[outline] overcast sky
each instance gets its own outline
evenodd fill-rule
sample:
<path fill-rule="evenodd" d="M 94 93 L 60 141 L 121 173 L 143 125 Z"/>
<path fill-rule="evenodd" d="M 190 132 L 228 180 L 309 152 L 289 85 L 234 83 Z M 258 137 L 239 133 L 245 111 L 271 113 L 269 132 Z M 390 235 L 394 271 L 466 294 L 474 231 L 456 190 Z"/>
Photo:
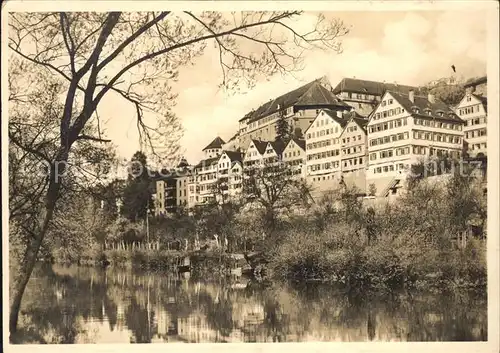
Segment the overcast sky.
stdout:
<path fill-rule="evenodd" d="M 174 109 L 186 130 L 180 144 L 189 163 L 197 163 L 202 157 L 201 149 L 218 135 L 227 141 L 237 130 L 239 119 L 250 110 L 269 100 L 322 76 L 326 75 L 334 87 L 344 77 L 351 77 L 413 85 L 423 84 L 431 80 L 452 75 L 451 64 L 455 65 L 458 76 L 468 77 L 486 74 L 486 15 L 485 11 L 415 12 L 373 12 L 329 12 L 325 16 L 341 18 L 351 29 L 343 41 L 343 54 L 329 54 L 314 51 L 307 53 L 305 60 L 306 69 L 294 75 L 298 78 L 277 76 L 259 84 L 248 93 L 236 95 L 227 95 L 216 89 L 221 80 L 217 57 L 213 57 L 208 53 L 198 60 L 193 67 L 181 71 L 179 81 L 175 87 L 180 95 Z M 129 158 L 139 148 L 133 109 L 124 106 L 119 108 L 123 115 L 122 119 L 111 119 L 107 127 L 108 134 L 118 147 L 118 152 L 122 157 Z M 100 115 L 116 114 L 116 106 L 110 103 L 100 108 Z"/>

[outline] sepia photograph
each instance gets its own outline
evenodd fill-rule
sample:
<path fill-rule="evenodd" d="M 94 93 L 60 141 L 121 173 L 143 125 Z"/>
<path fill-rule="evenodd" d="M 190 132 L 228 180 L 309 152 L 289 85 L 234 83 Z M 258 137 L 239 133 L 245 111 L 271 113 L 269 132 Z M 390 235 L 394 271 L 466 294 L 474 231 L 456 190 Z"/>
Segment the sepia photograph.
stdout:
<path fill-rule="evenodd" d="M 2 5 L 2 190 L 4 341 L 12 347 L 59 344 L 105 344 L 114 351 L 113 344 L 169 343 L 459 342 L 494 343 L 498 346 L 498 229 L 498 31 L 498 4 L 494 1 L 430 2 L 412 6 L 411 2 L 324 2 L 320 4 L 256 2 L 143 2 L 80 2 L 13 1 Z"/>

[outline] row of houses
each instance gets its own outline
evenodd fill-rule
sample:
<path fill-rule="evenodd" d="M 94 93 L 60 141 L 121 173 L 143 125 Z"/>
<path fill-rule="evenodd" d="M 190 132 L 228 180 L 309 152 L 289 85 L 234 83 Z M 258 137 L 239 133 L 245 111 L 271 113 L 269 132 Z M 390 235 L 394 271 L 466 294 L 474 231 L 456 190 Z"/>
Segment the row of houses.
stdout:
<path fill-rule="evenodd" d="M 487 119 L 486 76 L 467 83 L 464 98 L 454 107 L 449 106 L 431 94 L 424 94 L 417 87 L 349 78 L 344 78 L 334 89 L 325 78 L 318 79 L 267 102 L 240 119 L 238 132 L 227 142 L 218 136 L 203 149 L 204 157 L 199 163 L 191 166 L 184 160 L 171 175 L 159 179 L 156 183 L 156 214 L 168 213 L 180 206 L 188 208 L 212 201 L 219 195 L 224 199 L 236 198 L 241 193 L 244 170 L 279 159 L 291 166 L 296 177 L 305 179 L 313 188 L 313 197 L 319 197 L 324 191 L 333 189 L 341 182 L 355 186 L 363 193 L 375 192 L 375 196 L 386 197 L 390 193 L 397 193 L 411 165 L 426 157 L 447 154 L 453 157 L 487 155 Z M 295 136 L 285 141 L 276 140 L 278 119 L 283 115 Z"/>

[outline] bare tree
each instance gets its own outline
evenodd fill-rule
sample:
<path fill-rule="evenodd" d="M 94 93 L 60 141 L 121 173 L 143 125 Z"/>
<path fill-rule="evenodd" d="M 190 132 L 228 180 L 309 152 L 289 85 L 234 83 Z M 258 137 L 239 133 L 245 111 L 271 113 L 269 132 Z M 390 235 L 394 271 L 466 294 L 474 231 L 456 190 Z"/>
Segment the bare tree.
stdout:
<path fill-rule="evenodd" d="M 292 169 L 284 163 L 276 162 L 274 163 L 267 163 L 258 167 L 246 170 L 243 185 L 243 197 L 246 202 L 255 204 L 263 207 L 264 227 L 268 233 L 272 233 L 276 227 L 277 220 L 280 215 L 291 210 L 295 207 L 307 206 L 311 201 L 310 186 L 292 173 Z"/>
<path fill-rule="evenodd" d="M 51 222 L 56 204 L 61 192 L 62 178 L 76 141 L 104 142 L 99 128 L 93 131 L 88 126 L 100 126 L 98 108 L 108 94 L 116 94 L 135 108 L 141 143 L 151 152 L 161 157 L 161 151 L 171 153 L 177 149 L 177 138 L 164 139 L 181 131 L 180 124 L 171 110 L 176 97 L 171 85 L 178 77 L 180 68 L 189 64 L 204 52 L 209 43 L 213 43 L 218 51 L 222 77 L 221 85 L 228 89 L 236 89 L 242 81 L 251 86 L 258 79 L 279 72 L 283 73 L 300 69 L 305 50 L 316 48 L 340 52 L 340 39 L 348 31 L 339 20 L 327 21 L 321 15 L 305 34 L 296 30 L 294 20 L 300 17 L 301 11 L 226 13 L 206 12 L 199 14 L 189 12 L 177 13 L 168 12 L 136 13 L 11 13 L 9 17 L 9 48 L 16 57 L 36 66 L 35 73 L 46 71 L 61 88 L 58 97 L 62 96 L 62 105 L 52 113 L 57 116 L 58 136 L 53 141 L 53 153 L 48 156 L 26 144 L 18 144 L 25 151 L 48 162 L 48 176 L 43 194 L 44 202 L 39 211 L 37 226 L 23 256 L 23 265 L 14 283 L 9 325 L 11 333 L 16 332 L 19 309 L 24 291 L 34 266 L 42 242 Z M 152 113 L 153 122 L 147 120 L 147 112 Z M 25 108 L 29 111 L 32 105 L 26 101 Z M 36 85 L 46 85 L 44 81 L 37 81 Z M 22 94 L 12 99 L 22 100 Z"/>

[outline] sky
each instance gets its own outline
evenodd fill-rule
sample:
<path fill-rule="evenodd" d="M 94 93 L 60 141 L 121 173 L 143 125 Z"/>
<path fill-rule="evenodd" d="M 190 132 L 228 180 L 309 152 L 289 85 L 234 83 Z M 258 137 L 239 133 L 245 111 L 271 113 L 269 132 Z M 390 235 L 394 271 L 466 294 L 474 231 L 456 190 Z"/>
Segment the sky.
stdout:
<path fill-rule="evenodd" d="M 228 94 L 216 88 L 221 79 L 221 72 L 217 59 L 210 50 L 188 68 L 181 70 L 178 83 L 173 87 L 179 95 L 174 110 L 184 128 L 184 135 L 180 141 L 182 154 L 194 165 L 203 157 L 202 149 L 218 135 L 226 141 L 234 135 L 238 128 L 238 120 L 251 110 L 266 102 L 317 78 L 326 76 L 334 87 L 343 77 L 390 82 L 409 85 L 422 85 L 432 80 L 453 75 L 451 65 L 456 66 L 457 76 L 467 78 L 486 74 L 487 40 L 485 11 L 462 11 L 372 12 L 332 12 L 324 13 L 326 17 L 338 17 L 350 28 L 350 33 L 343 40 L 343 50 L 342 54 L 311 51 L 305 54 L 305 69 L 288 77 L 277 75 L 264 82 L 259 82 L 252 90 L 239 94 Z M 139 147 L 133 106 L 127 107 L 124 101 L 114 101 L 101 108 L 100 115 L 114 115 L 117 110 L 116 104 L 120 104 L 121 119 L 109 119 L 106 127 L 107 135 L 115 142 L 120 157 L 129 158 Z M 305 20 L 314 17 L 313 13 L 305 13 Z"/>

